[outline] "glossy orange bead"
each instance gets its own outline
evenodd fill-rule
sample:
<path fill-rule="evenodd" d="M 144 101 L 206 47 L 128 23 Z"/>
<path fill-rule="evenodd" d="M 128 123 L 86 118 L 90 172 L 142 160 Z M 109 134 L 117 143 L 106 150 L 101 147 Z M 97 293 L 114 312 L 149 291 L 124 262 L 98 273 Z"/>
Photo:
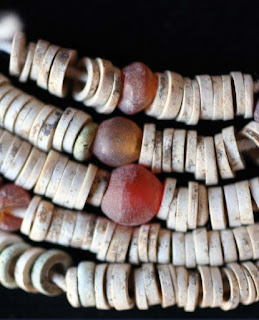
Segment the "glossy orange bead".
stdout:
<path fill-rule="evenodd" d="M 128 164 L 138 160 L 140 153 L 141 146 L 142 140 L 142 130 L 132 121 L 128 119 L 120 117 L 116 117 L 102 122 L 99 127 L 93 144 L 93 152 L 96 157 L 102 162 L 112 167 L 116 167 Z"/>
<path fill-rule="evenodd" d="M 122 70 L 123 80 L 123 88 L 121 98 L 118 105 L 119 109 L 124 113 L 130 115 L 135 114 L 143 110 L 150 105 L 154 98 L 156 93 L 157 87 L 157 78 L 148 67 L 144 64 L 139 62 L 135 62 L 127 66 Z"/>
<path fill-rule="evenodd" d="M 163 186 L 156 176 L 154 175 L 148 170 L 142 166 L 133 164 L 134 165 L 127 165 L 113 170 L 111 176 L 107 190 L 102 201 L 101 207 L 104 214 L 117 223 L 129 226 L 134 226 L 146 223 L 152 219 L 157 213 L 159 209 L 163 192 Z"/>

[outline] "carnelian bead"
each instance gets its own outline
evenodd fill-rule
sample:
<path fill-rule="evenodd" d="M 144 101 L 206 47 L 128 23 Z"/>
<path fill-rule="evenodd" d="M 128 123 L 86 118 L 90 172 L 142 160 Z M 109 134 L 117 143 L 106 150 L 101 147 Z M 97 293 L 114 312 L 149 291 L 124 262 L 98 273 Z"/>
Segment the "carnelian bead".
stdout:
<path fill-rule="evenodd" d="M 28 206 L 30 202 L 30 196 L 28 192 L 17 186 L 13 184 L 5 184 L 0 189 L 0 229 L 8 231 L 14 231 L 19 230 L 20 226 L 22 222 L 21 216 L 23 212 Z"/>
<path fill-rule="evenodd" d="M 156 176 L 142 166 L 133 164 L 134 165 L 127 165 L 113 170 L 111 176 L 107 190 L 102 201 L 101 207 L 104 214 L 117 223 L 129 226 L 134 226 L 146 223 L 152 219 L 157 213 L 159 209 L 163 192 L 163 186 Z"/>
<path fill-rule="evenodd" d="M 118 105 L 119 109 L 124 113 L 130 115 L 135 114 L 141 111 L 150 105 L 154 98 L 156 93 L 157 87 L 157 78 L 148 67 L 144 64 L 139 62 L 135 62 L 127 66 L 122 70 L 123 80 L 123 88 L 121 98 Z"/>
<path fill-rule="evenodd" d="M 124 165 L 131 163 L 135 161 L 139 158 L 141 146 L 142 136 L 142 130 L 132 121 L 128 119 L 120 117 L 116 117 L 108 120 L 103 121 L 100 125 L 97 132 L 94 142 L 93 147 L 93 152 L 96 157 L 101 161 L 109 166 L 116 167 Z"/>

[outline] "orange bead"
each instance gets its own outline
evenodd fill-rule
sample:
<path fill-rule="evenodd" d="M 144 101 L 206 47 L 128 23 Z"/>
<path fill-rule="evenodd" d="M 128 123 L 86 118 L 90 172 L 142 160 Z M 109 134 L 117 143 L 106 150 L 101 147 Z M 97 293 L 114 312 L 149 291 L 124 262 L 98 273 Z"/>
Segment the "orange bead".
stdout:
<path fill-rule="evenodd" d="M 143 110 L 150 105 L 154 98 L 156 93 L 157 87 L 157 78 L 148 67 L 144 64 L 139 62 L 135 62 L 127 66 L 122 70 L 123 78 L 123 88 L 121 98 L 118 105 L 119 109 L 124 113 L 130 115 L 135 114 Z"/>
<path fill-rule="evenodd" d="M 111 176 L 107 190 L 102 201 L 101 207 L 104 214 L 117 223 L 129 226 L 134 226 L 146 223 L 152 219 L 157 213 L 159 209 L 163 192 L 163 186 L 156 176 L 142 166 L 132 164 L 134 165 L 127 165 L 113 170 Z"/>
<path fill-rule="evenodd" d="M 142 130 L 132 121 L 128 119 L 120 117 L 116 117 L 102 122 L 99 127 L 94 141 L 93 148 L 93 152 L 96 157 L 101 161 L 107 165 L 114 167 L 116 167 L 131 163 L 138 160 L 140 154 L 142 138 Z"/>

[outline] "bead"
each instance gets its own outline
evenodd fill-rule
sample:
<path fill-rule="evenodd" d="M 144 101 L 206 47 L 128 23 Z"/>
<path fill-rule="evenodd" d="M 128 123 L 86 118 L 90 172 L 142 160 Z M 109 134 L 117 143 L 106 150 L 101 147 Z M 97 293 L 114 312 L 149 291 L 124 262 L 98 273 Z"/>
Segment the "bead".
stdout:
<path fill-rule="evenodd" d="M 99 160 L 108 165 L 114 167 L 125 165 L 131 163 L 135 161 L 139 158 L 140 153 L 142 136 L 142 132 L 140 128 L 131 120 L 120 117 L 116 117 L 102 122 L 98 129 L 95 140 L 93 146 L 93 153 Z"/>
<path fill-rule="evenodd" d="M 157 78 L 148 67 L 144 64 L 139 62 L 135 62 L 127 66 L 122 70 L 124 81 L 121 99 L 118 106 L 121 111 L 127 114 L 133 114 L 137 113 L 141 111 L 150 105 L 154 98 L 156 93 L 157 85 Z"/>
<path fill-rule="evenodd" d="M 259 99 L 258 99 L 255 107 L 254 114 L 254 119 L 258 124 L 259 122 Z"/>
<path fill-rule="evenodd" d="M 137 225 L 145 223 L 151 220 L 154 216 L 158 212 L 162 197 L 163 189 L 162 183 L 146 169 L 138 165 L 127 165 L 113 170 L 108 187 L 103 199 L 101 207 L 104 213 L 110 218 L 116 222 L 126 225 Z"/>

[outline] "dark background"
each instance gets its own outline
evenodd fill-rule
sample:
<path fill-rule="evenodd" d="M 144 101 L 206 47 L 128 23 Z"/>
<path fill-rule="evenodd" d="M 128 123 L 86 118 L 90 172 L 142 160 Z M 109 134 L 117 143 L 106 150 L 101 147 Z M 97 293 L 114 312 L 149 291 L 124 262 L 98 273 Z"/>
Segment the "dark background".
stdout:
<path fill-rule="evenodd" d="M 35 41 L 42 38 L 63 46 L 78 49 L 80 55 L 110 59 L 115 65 L 122 67 L 133 61 L 142 61 L 149 65 L 154 71 L 173 70 L 191 78 L 196 74 L 221 74 L 233 71 L 239 71 L 251 73 L 255 79 L 259 71 L 258 42 L 259 5 L 250 1 L 168 1 L 59 1 L 39 0 L 29 1 L 21 0 L 14 1 L 0 0 L 0 10 L 6 9 L 16 11 L 23 18 L 28 39 Z M 172 318 L 180 317 L 185 318 L 195 317 L 206 318 L 212 317 L 231 318 L 258 318 L 259 307 L 255 304 L 247 307 L 241 306 L 236 310 L 226 313 L 218 309 L 209 309 L 199 310 L 192 314 L 185 313 L 183 310 L 175 308 L 163 309 L 159 307 L 153 307 L 149 311 L 141 312 L 135 309 L 126 312 L 106 311 L 99 311 L 95 309 L 74 309 L 67 303 L 65 295 L 55 298 L 50 298 L 40 295 L 28 294 L 20 290 L 11 291 L 0 287 L 0 317 L 47 318 Z M 37 96 L 44 101 L 61 106 L 81 106 L 69 99 L 58 99 L 39 89 L 32 82 L 21 86 L 15 79 L 14 83 L 26 91 Z M 237 130 L 248 122 L 243 119 L 238 119 L 234 122 L 200 122 L 197 128 L 199 134 L 212 135 L 220 131 L 223 127 L 234 123 Z M 247 159 L 247 170 L 237 174 L 237 180 L 248 178 L 258 174 L 258 169 Z M 77 262 L 84 259 L 93 259 L 94 256 L 79 250 L 68 250 Z M 4 54 L 0 54 L 0 71 L 8 75 L 8 57 Z M 159 121 L 156 126 L 163 128 L 167 126 L 184 127 L 184 125 L 170 121 Z M 186 185 L 187 181 L 194 178 L 190 175 L 176 175 L 180 184 Z M 133 118 L 141 125 L 147 120 L 142 114 Z M 108 117 L 98 115 L 92 112 L 94 118 L 98 122 Z M 47 248 L 52 245 L 41 244 Z"/>

